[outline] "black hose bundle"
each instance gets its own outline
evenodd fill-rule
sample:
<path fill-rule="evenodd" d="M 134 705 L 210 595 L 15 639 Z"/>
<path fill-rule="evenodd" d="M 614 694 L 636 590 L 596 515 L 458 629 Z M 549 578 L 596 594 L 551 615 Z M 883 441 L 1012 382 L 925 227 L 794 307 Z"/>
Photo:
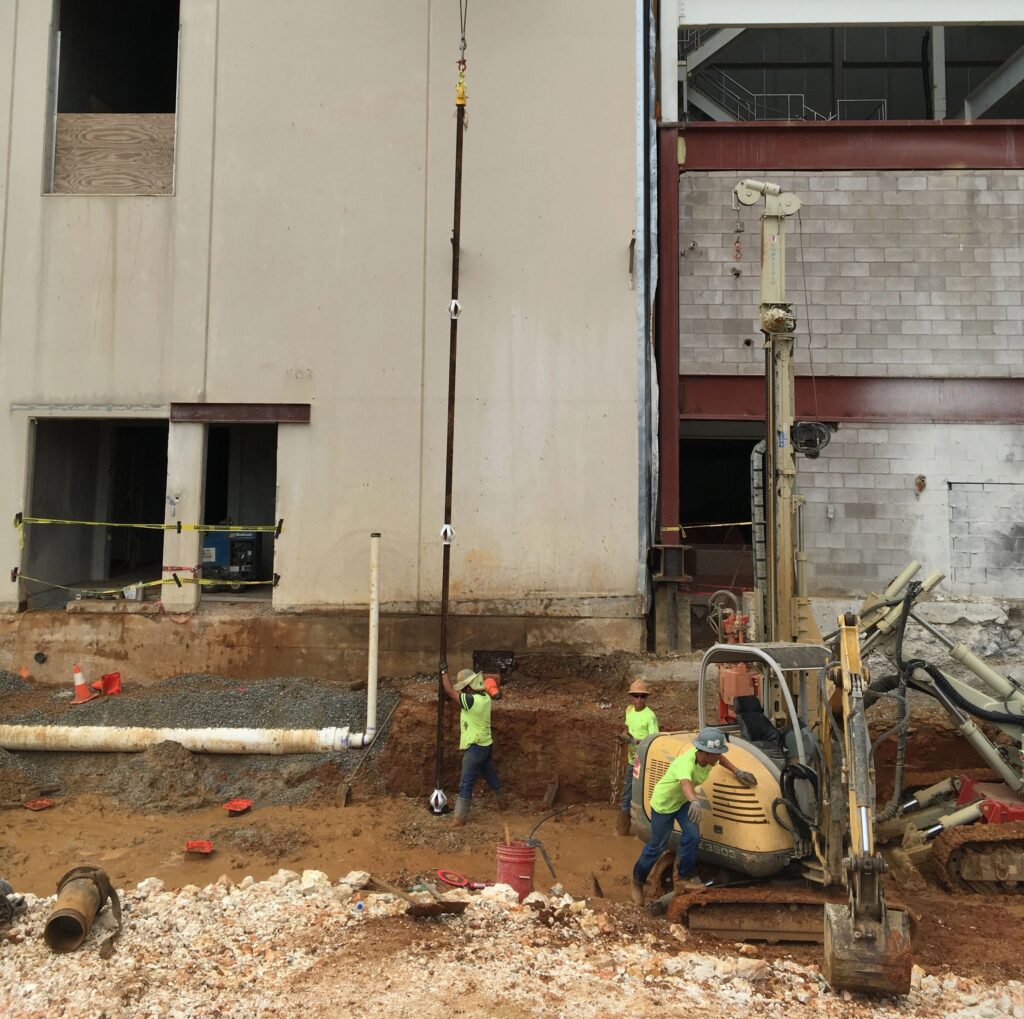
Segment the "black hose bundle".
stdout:
<path fill-rule="evenodd" d="M 896 757 L 894 764 L 894 782 L 892 795 L 886 806 L 876 814 L 875 821 L 880 822 L 892 819 L 898 814 L 903 796 L 903 780 L 906 756 L 906 747 L 910 716 L 910 709 L 907 694 L 907 687 L 915 665 L 903 659 L 903 647 L 906 628 L 913 603 L 921 587 L 920 582 L 911 582 L 907 587 L 896 631 L 895 654 L 898 672 L 893 676 L 887 676 L 869 686 L 869 691 L 875 694 L 875 699 L 882 697 L 891 697 L 899 701 L 900 716 L 895 725 L 875 741 L 871 748 L 872 760 L 880 744 L 895 733 L 899 734 Z M 865 708 L 869 705 L 865 694 Z"/>
<path fill-rule="evenodd" d="M 1024 715 L 992 710 L 979 707 L 962 696 L 952 685 L 941 671 L 931 663 L 918 659 L 906 663 L 911 672 L 915 669 L 920 668 L 927 673 L 947 697 L 958 707 L 967 713 L 982 720 L 997 723 L 1020 725 L 1024 722 Z"/>
<path fill-rule="evenodd" d="M 777 823 L 795 836 L 803 840 L 809 840 L 812 831 L 818 830 L 817 819 L 808 816 L 800 807 L 796 795 L 795 782 L 801 780 L 808 781 L 812 786 L 816 800 L 818 792 L 818 777 L 814 770 L 807 766 L 799 763 L 790 763 L 783 768 L 779 780 L 781 796 L 773 801 L 772 814 Z M 793 826 L 788 825 L 778 816 L 778 808 L 781 804 L 785 806 L 793 822 Z"/>

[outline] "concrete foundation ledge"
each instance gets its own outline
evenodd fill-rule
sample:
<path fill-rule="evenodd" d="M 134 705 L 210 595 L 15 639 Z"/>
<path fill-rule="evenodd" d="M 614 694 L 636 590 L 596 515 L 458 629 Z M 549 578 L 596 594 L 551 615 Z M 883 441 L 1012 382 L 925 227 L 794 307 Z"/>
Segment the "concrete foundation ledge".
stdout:
<path fill-rule="evenodd" d="M 245 607 L 222 604 L 185 616 L 51 610 L 30 611 L 17 616 L 0 616 L 0 654 L 12 673 L 25 669 L 34 681 L 71 688 L 73 665 L 80 664 L 88 681 L 117 670 L 126 682 L 144 684 L 184 673 L 205 673 L 244 678 L 304 676 L 353 682 L 367 677 L 368 620 L 365 612 L 277 613 L 264 606 Z M 638 617 L 455 616 L 449 619 L 449 666 L 454 670 L 471 665 L 473 650 L 511 650 L 520 655 L 604 655 L 616 651 L 641 652 L 645 646 L 645 619 Z M 440 633 L 439 617 L 433 615 L 381 613 L 379 667 L 381 676 L 405 676 L 436 670 Z"/>

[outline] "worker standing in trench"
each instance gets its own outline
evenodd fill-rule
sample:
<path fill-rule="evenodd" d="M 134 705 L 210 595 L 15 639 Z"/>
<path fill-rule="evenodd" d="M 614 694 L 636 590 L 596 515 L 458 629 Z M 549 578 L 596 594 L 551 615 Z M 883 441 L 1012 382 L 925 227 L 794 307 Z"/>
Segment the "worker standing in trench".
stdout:
<path fill-rule="evenodd" d="M 634 866 L 631 884 L 631 897 L 638 906 L 644 904 L 644 882 L 667 845 L 677 821 L 681 831 L 676 858 L 677 884 L 700 886 L 704 884 L 695 874 L 700 836 L 700 823 L 703 812 L 709 809 L 708 800 L 696 790 L 704 783 L 716 764 L 720 764 L 748 789 L 757 785 L 756 777 L 749 772 L 737 769 L 726 757 L 726 738 L 722 730 L 715 727 L 705 727 L 696 736 L 693 747 L 676 757 L 650 794 L 651 835 Z"/>
<path fill-rule="evenodd" d="M 448 674 L 446 663 L 442 663 L 441 678 L 445 692 L 460 708 L 460 749 L 463 753 L 460 785 L 454 811 L 454 827 L 465 826 L 468 817 L 474 784 L 480 775 L 496 794 L 499 810 L 507 810 L 507 800 L 492 761 L 493 741 L 491 731 L 491 700 L 500 698 L 500 691 L 495 681 L 485 681 L 483 674 L 466 668 L 459 672 L 454 686 Z"/>
<path fill-rule="evenodd" d="M 617 835 L 630 835 L 630 815 L 633 792 L 633 770 L 636 757 L 636 746 L 647 736 L 659 732 L 659 724 L 655 713 L 646 704 L 650 692 L 644 680 L 639 678 L 631 683 L 628 692 L 630 702 L 625 710 L 624 731 L 616 738 L 628 746 L 627 763 L 616 829 Z"/>

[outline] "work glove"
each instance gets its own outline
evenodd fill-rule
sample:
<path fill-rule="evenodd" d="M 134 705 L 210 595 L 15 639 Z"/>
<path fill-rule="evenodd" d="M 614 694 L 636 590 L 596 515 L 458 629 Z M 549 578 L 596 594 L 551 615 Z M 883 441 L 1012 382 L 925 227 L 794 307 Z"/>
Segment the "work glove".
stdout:
<path fill-rule="evenodd" d="M 734 774 L 738 782 L 746 788 L 754 788 L 757 784 L 757 779 L 753 774 L 747 771 L 737 770 Z"/>
<path fill-rule="evenodd" d="M 693 823 L 699 826 L 701 821 L 703 810 L 709 808 L 709 802 L 705 799 L 697 799 L 690 801 L 687 815 L 689 820 Z"/>
<path fill-rule="evenodd" d="M 628 744 L 631 740 L 630 736 L 624 733 L 619 733 L 616 738 L 620 744 Z"/>
<path fill-rule="evenodd" d="M 445 673 L 448 671 L 448 667 L 446 659 L 442 658 L 439 663 L 439 670 L 441 673 Z"/>

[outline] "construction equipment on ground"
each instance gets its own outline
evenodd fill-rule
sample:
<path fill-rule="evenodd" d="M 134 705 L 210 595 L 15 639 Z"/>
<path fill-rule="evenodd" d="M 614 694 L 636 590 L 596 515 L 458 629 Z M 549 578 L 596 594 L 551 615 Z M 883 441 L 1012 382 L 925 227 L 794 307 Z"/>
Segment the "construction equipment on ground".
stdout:
<path fill-rule="evenodd" d="M 668 907 L 669 918 L 693 917 L 699 904 L 700 928 L 739 937 L 819 939 L 824 943 L 824 973 L 834 988 L 890 994 L 908 992 L 912 962 L 909 915 L 886 898 L 884 878 L 889 866 L 876 849 L 876 835 L 903 834 L 904 860 L 930 853 L 948 886 L 972 890 L 1024 892 L 1024 688 L 939 631 L 915 611 L 916 603 L 943 579 L 939 572 L 914 582 L 921 566 L 914 561 L 879 594 L 869 596 L 858 615 L 844 613 L 835 632 L 823 640 L 809 608 L 795 453 L 816 458 L 828 442 L 831 430 L 819 421 L 796 421 L 793 367 L 795 316 L 785 297 L 785 218 L 799 211 L 800 201 L 774 184 L 745 179 L 734 190 L 734 208 L 763 201 L 760 322 L 765 341 L 766 437 L 752 456 L 752 517 L 756 585 L 752 626 L 768 643 L 741 643 L 747 637 L 725 631 L 704 657 L 700 676 L 698 729 L 706 724 L 709 703 L 715 703 L 733 764 L 758 776 L 758 785 L 749 789 L 735 783 L 722 767 L 715 770 L 701 789 L 712 807 L 701 819 L 700 860 L 751 879 L 798 878 L 822 888 L 818 896 L 803 888 L 692 892 L 677 897 Z M 903 782 L 912 690 L 940 702 L 957 728 L 1001 782 L 981 782 L 954 775 L 909 797 Z M 672 760 L 691 745 L 695 733 L 662 733 L 646 738 L 638 748 L 631 818 L 639 836 L 649 837 L 650 793 Z M 904 639 L 910 619 L 922 627 L 983 685 L 980 689 L 920 659 L 904 658 Z M 883 809 L 876 806 L 875 753 L 885 741 L 897 739 L 893 795 Z M 896 704 L 897 722 L 884 721 L 880 735 L 870 733 L 867 710 L 881 699 Z M 890 660 L 896 672 L 872 682 L 864 661 L 876 650 Z M 649 878 L 661 892 L 671 880 L 673 857 L 667 852 Z M 720 689 L 713 699 L 708 685 L 716 665 Z M 771 914 L 766 921 L 753 913 L 766 907 Z"/>

